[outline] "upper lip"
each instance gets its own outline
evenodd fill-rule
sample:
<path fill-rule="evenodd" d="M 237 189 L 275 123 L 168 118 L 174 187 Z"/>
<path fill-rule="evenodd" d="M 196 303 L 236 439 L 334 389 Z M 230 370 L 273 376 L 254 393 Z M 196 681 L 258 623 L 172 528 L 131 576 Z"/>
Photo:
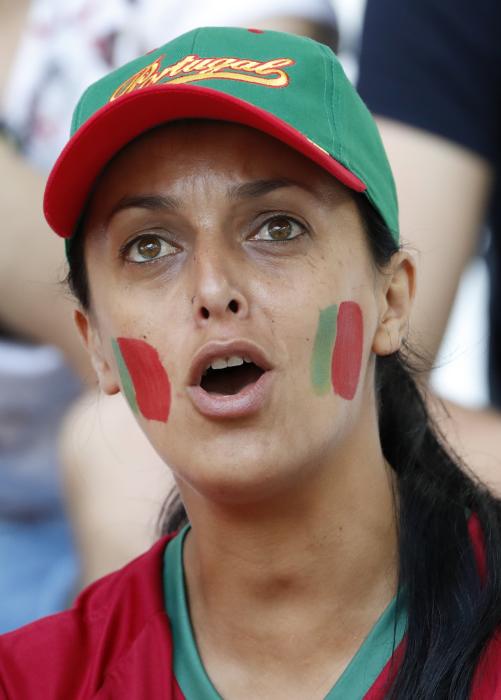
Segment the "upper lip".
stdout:
<path fill-rule="evenodd" d="M 188 385 L 192 386 L 199 385 L 204 371 L 214 359 L 218 358 L 234 356 L 244 356 L 248 358 L 259 367 L 265 371 L 271 370 L 273 367 L 262 348 L 251 341 L 243 339 L 235 339 L 231 341 L 217 340 L 210 341 L 203 345 L 194 355 L 190 368 L 188 379 Z"/>

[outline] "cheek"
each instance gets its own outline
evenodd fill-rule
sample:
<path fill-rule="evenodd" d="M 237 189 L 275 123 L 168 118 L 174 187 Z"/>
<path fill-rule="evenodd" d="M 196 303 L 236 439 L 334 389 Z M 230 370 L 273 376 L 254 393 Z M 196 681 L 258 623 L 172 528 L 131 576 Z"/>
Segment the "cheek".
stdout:
<path fill-rule="evenodd" d="M 346 301 L 338 305 L 332 305 L 320 311 L 319 318 L 312 356 L 311 365 L 311 380 L 314 391 L 317 395 L 326 395 L 333 387 L 334 393 L 349 401 L 354 398 L 358 384 L 361 367 L 363 344 L 363 318 L 360 306 L 356 302 Z"/>
<path fill-rule="evenodd" d="M 116 338 L 112 343 L 124 393 L 132 409 L 136 414 L 140 413 L 145 419 L 166 422 L 169 416 L 171 401 L 171 391 L 170 382 L 166 371 L 155 348 L 143 340 L 130 338 Z"/>

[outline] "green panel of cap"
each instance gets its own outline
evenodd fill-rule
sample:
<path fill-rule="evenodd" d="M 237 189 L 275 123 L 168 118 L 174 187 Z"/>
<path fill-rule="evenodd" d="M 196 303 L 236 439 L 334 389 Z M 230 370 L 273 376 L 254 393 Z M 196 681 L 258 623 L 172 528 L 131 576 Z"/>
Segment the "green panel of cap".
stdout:
<path fill-rule="evenodd" d="M 251 80 L 256 77 L 256 72 L 234 69 L 227 70 L 231 77 L 195 79 L 198 71 L 193 70 L 186 83 L 220 91 L 260 108 L 289 124 L 346 167 L 366 184 L 368 198 L 381 214 L 394 236 L 398 241 L 398 211 L 393 177 L 374 120 L 344 73 L 340 63 L 329 48 L 310 39 L 286 33 L 272 31 L 256 32 L 238 28 L 205 28 L 194 30 L 177 38 L 160 48 L 116 70 L 89 88 L 83 96 L 76 110 L 72 127 L 73 132 L 102 106 L 108 103 L 117 89 L 139 71 L 149 66 L 157 59 L 161 60 L 159 72 L 192 55 L 196 59 L 225 58 L 245 59 L 261 63 L 283 59 L 284 66 L 261 76 L 262 84 Z M 176 76 L 166 75 L 155 84 L 179 83 L 179 78 L 187 75 L 180 72 Z M 273 84 L 278 78 L 282 80 L 282 85 Z"/>

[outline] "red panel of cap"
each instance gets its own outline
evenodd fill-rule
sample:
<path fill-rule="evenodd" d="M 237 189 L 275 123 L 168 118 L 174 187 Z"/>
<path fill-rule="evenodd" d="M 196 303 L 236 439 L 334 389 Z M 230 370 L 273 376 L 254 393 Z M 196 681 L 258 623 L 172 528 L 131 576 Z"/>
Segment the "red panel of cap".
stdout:
<path fill-rule="evenodd" d="M 65 238 L 72 236 L 97 176 L 118 151 L 139 135 L 156 126 L 176 120 L 188 118 L 211 119 L 243 124 L 261 131 L 288 145 L 319 165 L 348 187 L 356 191 L 364 191 L 367 187 L 358 177 L 301 133 L 281 119 L 245 101 L 210 88 L 190 85 L 161 85 L 135 91 L 107 104 L 88 119 L 69 141 L 56 162 L 48 178 L 44 200 L 44 213 L 49 224 L 57 234 Z"/>

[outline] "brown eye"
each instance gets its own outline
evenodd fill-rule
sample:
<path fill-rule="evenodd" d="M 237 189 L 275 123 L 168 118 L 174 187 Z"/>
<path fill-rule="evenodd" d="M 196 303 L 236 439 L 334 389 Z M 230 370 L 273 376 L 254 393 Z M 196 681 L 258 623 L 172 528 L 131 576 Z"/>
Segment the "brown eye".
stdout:
<path fill-rule="evenodd" d="M 139 254 L 145 258 L 153 259 L 159 255 L 161 251 L 161 243 L 159 239 L 155 237 L 149 237 L 141 239 L 137 245 L 137 250 Z"/>
<path fill-rule="evenodd" d="M 287 216 L 275 216 L 264 223 L 260 228 L 257 234 L 251 240 L 272 241 L 288 241 L 293 240 L 305 232 L 305 227 L 294 219 Z"/>
<path fill-rule="evenodd" d="M 132 242 L 126 251 L 126 259 L 131 262 L 140 263 L 152 261 L 172 254 L 176 252 L 176 248 L 159 236 L 149 235 L 144 235 Z"/>
<path fill-rule="evenodd" d="M 273 219 L 273 220 L 268 223 L 268 230 L 270 237 L 274 240 L 284 240 L 290 237 L 292 229 L 291 221 L 284 217 Z"/>

